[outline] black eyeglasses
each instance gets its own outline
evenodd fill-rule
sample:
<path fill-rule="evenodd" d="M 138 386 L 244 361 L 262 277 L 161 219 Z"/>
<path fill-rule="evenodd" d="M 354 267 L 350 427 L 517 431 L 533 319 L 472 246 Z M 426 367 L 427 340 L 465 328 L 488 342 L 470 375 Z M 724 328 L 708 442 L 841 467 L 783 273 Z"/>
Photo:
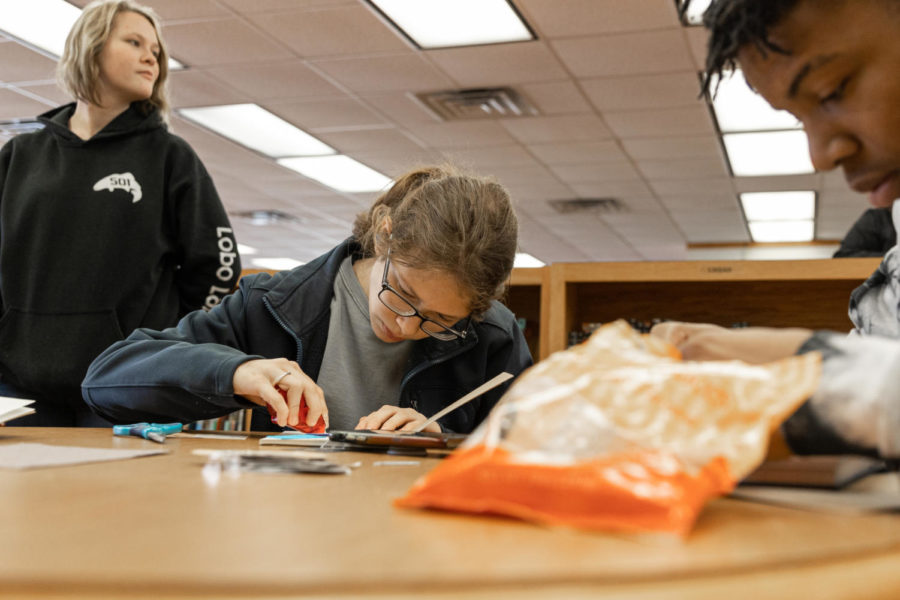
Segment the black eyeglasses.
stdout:
<path fill-rule="evenodd" d="M 461 332 L 422 315 L 416 308 L 388 283 L 388 273 L 390 262 L 390 249 L 386 257 L 382 281 L 382 288 L 378 295 L 379 300 L 390 310 L 399 316 L 408 317 L 416 317 L 420 319 L 419 328 L 429 336 L 444 341 L 450 341 L 457 338 L 464 339 L 467 334 L 469 316 L 465 320 L 465 326 Z"/>

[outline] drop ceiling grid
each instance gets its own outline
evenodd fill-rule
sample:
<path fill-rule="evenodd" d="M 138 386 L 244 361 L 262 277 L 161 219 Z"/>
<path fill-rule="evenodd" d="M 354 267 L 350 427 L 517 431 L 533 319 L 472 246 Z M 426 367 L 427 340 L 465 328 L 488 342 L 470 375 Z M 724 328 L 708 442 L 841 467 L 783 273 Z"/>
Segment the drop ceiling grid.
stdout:
<path fill-rule="evenodd" d="M 820 214 L 833 232 L 844 218 L 847 228 L 866 205 L 838 195 L 846 187 L 840 174 L 799 178 L 729 178 L 708 109 L 696 96 L 697 74 L 706 38 L 702 29 L 680 27 L 672 0 L 566 0 L 563 11 L 558 0 L 514 0 L 539 37 L 539 42 L 421 52 L 413 48 L 382 23 L 361 0 L 147 0 L 162 16 L 171 53 L 191 67 L 171 75 L 173 95 L 177 107 L 255 101 L 368 165 L 394 177 L 413 163 L 451 158 L 500 178 L 529 214 L 521 243 L 541 259 L 580 260 L 604 253 L 602 242 L 583 235 L 583 252 L 564 242 L 546 222 L 547 200 L 578 196 L 620 197 L 635 215 L 663 213 L 674 231 L 684 236 L 684 242 L 746 240 L 735 193 L 811 183 L 820 194 Z M 175 118 L 174 130 L 190 141 L 214 175 L 221 174 L 221 195 L 247 207 L 256 191 L 261 208 L 292 206 L 323 211 L 322 197 L 367 204 L 373 196 L 339 195 L 239 146 Z M 542 116 L 519 120 L 439 123 L 411 98 L 411 93 L 474 85 L 513 85 L 540 108 Z M 52 61 L 16 43 L 0 40 L 0 112 L 7 118 L 30 118 L 63 100 L 52 82 Z M 648 216 L 646 227 L 597 220 L 628 248 L 647 248 L 657 231 Z M 711 209 L 722 214 L 705 224 L 687 216 Z M 309 247 L 297 241 L 295 257 L 308 261 Z M 625 253 L 608 249 L 613 260 Z M 564 217 L 578 225 L 578 216 Z"/>

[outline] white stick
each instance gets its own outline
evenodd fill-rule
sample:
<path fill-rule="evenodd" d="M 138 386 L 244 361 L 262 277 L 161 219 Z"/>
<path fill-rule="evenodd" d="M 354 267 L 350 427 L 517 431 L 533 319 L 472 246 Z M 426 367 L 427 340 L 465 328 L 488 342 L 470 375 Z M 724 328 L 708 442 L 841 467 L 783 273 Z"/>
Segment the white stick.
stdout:
<path fill-rule="evenodd" d="M 503 372 L 470 392 L 432 416 L 412 431 L 414 434 L 422 431 L 429 425 L 445 415 L 513 377 L 513 375 L 507 372 Z"/>

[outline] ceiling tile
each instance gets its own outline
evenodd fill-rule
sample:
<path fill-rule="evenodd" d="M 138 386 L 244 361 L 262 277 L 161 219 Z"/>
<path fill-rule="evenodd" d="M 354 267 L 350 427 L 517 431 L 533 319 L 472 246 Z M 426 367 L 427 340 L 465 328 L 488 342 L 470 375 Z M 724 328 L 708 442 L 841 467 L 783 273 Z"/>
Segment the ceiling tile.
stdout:
<path fill-rule="evenodd" d="M 366 151 L 354 151 L 351 157 L 389 177 L 395 178 L 413 169 L 423 165 L 444 163 L 445 159 L 438 151 L 423 149 L 404 151 L 381 149 L 374 149 Z"/>
<path fill-rule="evenodd" d="M 510 119 L 503 119 L 499 121 L 516 139 L 527 144 L 533 144 L 562 141 L 592 141 L 609 138 L 609 132 L 600 119 L 593 115 L 577 115 L 573 116 L 555 116 L 523 118 L 518 120 Z"/>
<path fill-rule="evenodd" d="M 226 104 L 244 103 L 249 101 L 248 96 L 221 83 L 204 71 L 193 69 L 174 71 L 169 74 L 169 89 L 173 106 L 177 108 Z"/>
<path fill-rule="evenodd" d="M 224 17 L 230 15 L 231 11 L 223 7 L 215 0 L 145 0 L 144 4 L 152 7 L 162 21 L 164 38 L 167 27 L 170 22 L 181 20 Z M 83 0 L 75 3 L 81 6 L 87 5 L 87 0 Z"/>
<path fill-rule="evenodd" d="M 716 157 L 711 159 L 705 158 L 693 158 L 669 160 L 644 160 L 638 161 L 638 167 L 641 173 L 649 180 L 705 179 L 721 177 L 727 177 L 729 173 L 725 163 L 722 159 Z"/>
<path fill-rule="evenodd" d="M 659 202 L 667 209 L 671 211 L 693 211 L 716 210 L 725 210 L 734 209 L 737 205 L 738 200 L 736 196 L 730 193 L 724 194 L 710 193 L 712 194 L 668 195 L 659 195 Z"/>
<path fill-rule="evenodd" d="M 639 1 L 605 0 L 565 0 L 564 5 L 558 0 L 517 0 L 517 4 L 523 12 L 529 23 L 542 34 L 552 38 L 577 36 L 602 33 L 625 32 L 678 27 L 679 23 L 673 2 L 669 0 L 643 0 Z"/>
<path fill-rule="evenodd" d="M 291 58 L 291 53 L 246 23 L 234 18 L 169 25 L 163 31 L 171 53 L 189 66 L 219 65 Z"/>
<path fill-rule="evenodd" d="M 709 34 L 706 27 L 694 26 L 684 28 L 684 32 L 688 41 L 688 44 L 695 67 L 698 72 L 704 72 Z"/>
<path fill-rule="evenodd" d="M 0 119 L 26 119 L 30 120 L 51 109 L 53 107 L 21 94 L 11 89 L 0 87 Z"/>
<path fill-rule="evenodd" d="M 623 160 L 619 161 L 610 161 L 595 163 L 588 163 L 570 164 L 551 166 L 551 170 L 563 181 L 571 184 L 590 183 L 600 183 L 610 181 L 628 181 L 639 180 L 641 176 L 630 162 Z"/>
<path fill-rule="evenodd" d="M 639 160 L 668 159 L 673 158 L 719 158 L 724 160 L 723 152 L 718 138 L 712 134 L 704 136 L 682 136 L 626 139 L 622 141 L 625 151 L 633 158 Z"/>
<path fill-rule="evenodd" d="M 74 100 L 55 83 L 41 83 L 41 84 L 13 86 L 17 89 L 29 94 L 35 95 L 47 101 L 51 105 L 55 106 L 69 103 Z"/>
<path fill-rule="evenodd" d="M 461 87 L 479 87 L 499 85 L 512 85 L 521 83 L 558 80 L 566 77 L 566 73 L 562 65 L 545 44 L 541 42 L 521 42 L 428 51 L 428 57 Z"/>
<path fill-rule="evenodd" d="M 333 8 L 339 6 L 349 6 L 358 5 L 359 0 L 253 0 L 251 3 L 246 0 L 217 0 L 220 2 L 244 14 L 253 14 L 265 12 L 275 12 L 291 10 L 296 10 L 300 8 Z"/>
<path fill-rule="evenodd" d="M 288 61 L 263 64 L 229 66 L 210 69 L 209 73 L 248 97 L 258 100 L 299 98 L 344 95 L 344 93 L 301 61 Z"/>
<path fill-rule="evenodd" d="M 413 126 L 421 124 L 433 124 L 442 122 L 440 118 L 424 107 L 414 94 L 402 92 L 389 92 L 374 94 L 361 94 L 357 97 L 376 111 L 381 113 L 388 119 L 398 125 Z"/>
<path fill-rule="evenodd" d="M 451 81 L 434 67 L 418 55 L 408 54 L 344 59 L 316 60 L 313 65 L 349 89 L 359 93 L 388 91 L 415 92 L 433 91 L 452 87 Z"/>
<path fill-rule="evenodd" d="M 441 149 L 463 148 L 463 149 L 481 146 L 488 146 L 509 145 L 516 142 L 503 127 L 495 121 L 489 120 L 461 120 L 429 125 L 419 125 L 412 130 L 412 134 L 429 146 Z"/>
<path fill-rule="evenodd" d="M 587 163 L 623 160 L 625 157 L 616 141 L 561 142 L 538 144 L 529 144 L 528 149 L 543 162 L 550 165 Z"/>
<path fill-rule="evenodd" d="M 379 127 L 383 127 L 387 125 L 384 119 L 358 101 L 350 98 L 331 98 L 320 100 L 308 100 L 287 102 L 283 101 L 271 101 L 267 103 L 267 107 L 284 119 L 310 132 L 322 131 L 330 129 L 349 129 Z"/>
<path fill-rule="evenodd" d="M 639 181 L 631 182 L 607 182 L 574 184 L 570 185 L 579 197 L 611 197 L 621 199 L 637 199 L 652 198 L 652 193 L 646 183 Z"/>
<path fill-rule="evenodd" d="M 410 46 L 371 11 L 361 4 L 351 6 L 321 7 L 305 10 L 256 15 L 250 18 L 265 31 L 288 46 L 304 58 L 331 56 L 344 56 L 411 51 Z"/>
<path fill-rule="evenodd" d="M 712 194 L 724 196 L 736 196 L 730 179 L 718 178 L 717 179 L 659 180 L 651 182 L 651 186 L 658 195 L 708 195 Z"/>
<path fill-rule="evenodd" d="M 522 84 L 518 87 L 542 115 L 549 115 L 587 113 L 592 112 L 592 108 L 576 85 L 570 81 L 557 81 L 553 82 Z"/>
<path fill-rule="evenodd" d="M 635 76 L 611 77 L 584 80 L 581 85 L 588 97 L 595 107 L 601 111 L 612 110 L 635 110 L 649 108 L 670 108 L 680 106 L 695 106 L 705 101 L 698 99 L 699 85 L 695 71 L 684 72 Z"/>
<path fill-rule="evenodd" d="M 615 135 L 624 139 L 639 137 L 658 137 L 662 135 L 677 136 L 684 136 L 708 134 L 713 134 L 714 130 L 711 117 L 704 105 L 699 107 L 635 111 L 605 112 L 603 116 L 609 128 Z"/>
<path fill-rule="evenodd" d="M 16 42 L 3 42 L 2 47 L 2 59 L 0 59 L 0 82 L 11 83 L 33 81 L 41 81 L 52 82 L 55 77 L 56 60 L 55 61 Z"/>
<path fill-rule="evenodd" d="M 540 166 L 537 162 L 525 148 L 519 145 L 507 145 L 503 146 L 496 146 L 460 149 L 449 149 L 442 152 L 453 164 L 465 165 L 469 168 L 476 171 L 483 171 L 492 167 L 515 167 L 526 166 L 535 167 Z"/>
<path fill-rule="evenodd" d="M 365 129 L 341 131 L 323 131 L 317 132 L 316 137 L 325 143 L 343 153 L 351 154 L 355 152 L 388 151 L 395 153 L 416 153 L 422 148 L 401 131 L 390 127 L 376 129 Z"/>
<path fill-rule="evenodd" d="M 693 68 L 693 62 L 680 29 L 672 30 L 578 38 L 554 41 L 550 43 L 561 59 L 576 77 L 582 78 L 686 71 Z"/>

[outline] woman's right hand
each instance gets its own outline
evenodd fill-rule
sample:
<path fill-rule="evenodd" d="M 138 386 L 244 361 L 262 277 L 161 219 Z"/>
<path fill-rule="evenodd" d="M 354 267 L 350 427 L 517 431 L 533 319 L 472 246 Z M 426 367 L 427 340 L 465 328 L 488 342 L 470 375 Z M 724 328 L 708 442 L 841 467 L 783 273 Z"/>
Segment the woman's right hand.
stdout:
<path fill-rule="evenodd" d="M 276 415 L 276 421 L 279 426 L 298 426 L 301 399 L 305 399 L 308 409 L 306 425 L 313 427 L 321 416 L 328 425 L 328 413 L 322 389 L 300 369 L 298 363 L 284 358 L 251 360 L 240 365 L 235 371 L 233 378 L 234 393 L 241 396 L 258 405 L 271 407 Z M 286 401 L 279 390 L 284 390 L 287 396 Z"/>

